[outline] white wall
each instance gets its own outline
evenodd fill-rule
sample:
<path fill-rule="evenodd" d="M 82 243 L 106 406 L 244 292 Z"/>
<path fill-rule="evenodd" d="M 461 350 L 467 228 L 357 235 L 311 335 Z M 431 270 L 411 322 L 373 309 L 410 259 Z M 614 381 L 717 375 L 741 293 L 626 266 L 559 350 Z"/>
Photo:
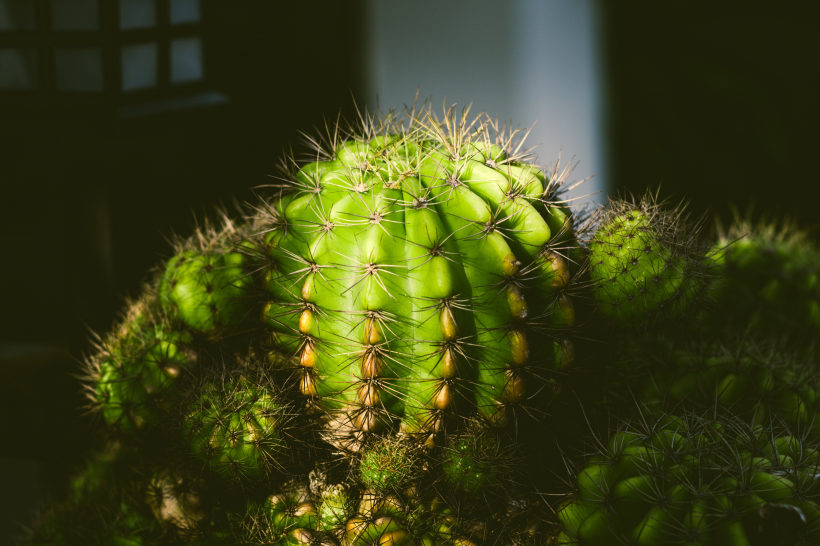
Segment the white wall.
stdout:
<path fill-rule="evenodd" d="M 473 103 L 473 113 L 484 111 L 501 120 L 512 120 L 513 126 L 529 127 L 537 120 L 527 142 L 538 147 L 535 151 L 540 166 L 553 167 L 561 150 L 563 163 L 574 157 L 580 161 L 570 180 L 576 181 L 591 175 L 596 176 L 574 190 L 572 197 L 602 191 L 594 199 L 603 201 L 607 185 L 600 67 L 595 0 L 368 0 L 368 107 L 386 110 L 412 102 L 418 87 L 422 98 L 430 98 L 439 111 L 443 101 L 465 105 Z"/>

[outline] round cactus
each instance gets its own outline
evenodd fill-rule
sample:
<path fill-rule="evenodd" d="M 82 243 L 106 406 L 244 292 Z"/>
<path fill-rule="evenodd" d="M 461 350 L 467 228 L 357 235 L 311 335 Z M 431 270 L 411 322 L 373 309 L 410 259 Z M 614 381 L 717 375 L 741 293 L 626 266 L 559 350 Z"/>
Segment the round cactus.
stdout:
<path fill-rule="evenodd" d="M 337 484 L 328 487 L 322 491 L 321 500 L 319 507 L 319 528 L 324 531 L 329 531 L 337 535 L 342 533 L 346 522 L 353 514 L 355 508 L 352 500 L 345 487 L 341 485 Z"/>
<path fill-rule="evenodd" d="M 156 424 L 168 410 L 179 393 L 179 383 L 186 372 L 191 372 L 197 362 L 196 354 L 192 349 L 192 339 L 188 333 L 169 330 L 168 325 L 157 319 L 157 301 L 150 294 L 145 298 L 131 304 L 124 320 L 118 329 L 102 341 L 99 352 L 87 362 L 87 390 L 92 406 L 102 417 L 107 424 L 123 432 L 134 432 L 142 429 L 147 425 Z"/>
<path fill-rule="evenodd" d="M 381 492 L 396 490 L 418 474 L 419 470 L 419 460 L 416 447 L 403 439 L 390 437 L 384 437 L 378 439 L 365 448 L 360 455 L 359 470 L 361 482 L 368 488 Z"/>
<path fill-rule="evenodd" d="M 558 513 L 564 528 L 560 544 L 605 545 L 627 543 L 645 546 L 673 544 L 813 544 L 820 540 L 820 510 L 817 479 L 819 459 L 816 445 L 791 435 L 787 428 L 752 428 L 729 414 L 706 418 L 692 414 L 666 415 L 655 418 L 647 416 L 628 422 L 610 438 L 604 451 L 590 459 L 577 478 L 577 496 L 563 504 Z M 778 526 L 778 520 L 796 515 L 796 525 Z"/>
<path fill-rule="evenodd" d="M 501 482 L 509 464 L 509 454 L 502 449 L 500 439 L 489 430 L 484 430 L 474 427 L 465 434 L 452 438 L 445 450 L 441 460 L 443 474 L 447 485 L 465 493 L 472 494 L 480 493 L 486 496 L 492 495 Z"/>
<path fill-rule="evenodd" d="M 597 229 L 588 242 L 590 271 L 594 296 L 599 306 L 599 313 L 607 322 L 617 327 L 633 327 L 644 330 L 650 324 L 683 316 L 691 311 L 692 302 L 702 294 L 705 283 L 705 250 L 698 238 L 700 227 L 697 223 L 689 223 L 680 211 L 667 211 L 648 196 L 639 202 L 613 200 L 598 212 L 596 220 Z"/>
<path fill-rule="evenodd" d="M 263 373 L 252 376 L 227 377 L 220 381 L 208 381 L 193 391 L 195 398 L 190 404 L 186 405 L 181 426 L 183 439 L 191 455 L 208 470 L 225 482 L 238 482 L 246 486 L 262 483 L 274 472 L 284 470 L 293 460 L 292 450 L 287 437 L 287 430 L 293 418 L 289 405 L 282 398 L 276 395 Z"/>
<path fill-rule="evenodd" d="M 798 230 L 790 223 L 762 222 L 757 225 L 737 219 L 729 229 L 722 233 L 711 254 L 715 267 L 716 279 L 713 285 L 712 294 L 718 305 L 714 312 L 706 316 L 706 327 L 719 325 L 728 318 L 741 328 L 748 327 L 754 331 L 769 334 L 816 334 L 820 329 L 820 250 L 811 242 L 806 233 Z"/>
<path fill-rule="evenodd" d="M 572 283 L 566 252 L 572 245 L 572 216 L 555 196 L 560 179 L 547 180 L 542 171 L 515 153 L 510 137 L 489 138 L 495 126 L 482 116 L 473 124 L 449 110 L 444 121 L 398 123 L 387 118 L 380 127 L 320 152 L 325 156 L 291 174 L 286 184 L 292 191 L 274 203 L 256 223 L 269 259 L 266 280 L 271 300 L 262 313 L 273 332 L 272 342 L 279 351 L 296 355 L 301 392 L 327 413 L 339 445 L 359 433 L 399 428 L 433 446 L 449 415 L 478 413 L 499 424 L 507 422 L 522 404 L 533 403 L 553 369 L 566 369 L 572 356 L 570 329 L 576 319 L 568 290 Z M 546 345 L 535 355 L 529 348 L 534 339 Z"/>
<path fill-rule="evenodd" d="M 689 407 L 709 408 L 715 404 L 728 409 L 751 424 L 763 426 L 771 422 L 788 424 L 799 436 L 820 437 L 820 421 L 817 417 L 820 409 L 820 372 L 816 356 L 809 351 L 792 349 L 785 341 L 758 340 L 747 334 L 723 333 L 719 336 L 698 334 L 675 340 L 663 338 L 632 343 L 611 371 L 607 390 L 616 404 L 630 403 L 633 395 L 645 407 L 669 410 L 684 403 Z"/>
<path fill-rule="evenodd" d="M 159 294 L 162 305 L 166 312 L 194 330 L 213 336 L 238 325 L 249 313 L 249 290 L 253 283 L 250 274 L 245 270 L 246 258 L 231 242 L 239 237 L 229 221 L 221 232 L 213 228 L 206 229 L 205 236 L 182 243 L 179 252 L 167 263 L 164 274 L 159 283 Z"/>

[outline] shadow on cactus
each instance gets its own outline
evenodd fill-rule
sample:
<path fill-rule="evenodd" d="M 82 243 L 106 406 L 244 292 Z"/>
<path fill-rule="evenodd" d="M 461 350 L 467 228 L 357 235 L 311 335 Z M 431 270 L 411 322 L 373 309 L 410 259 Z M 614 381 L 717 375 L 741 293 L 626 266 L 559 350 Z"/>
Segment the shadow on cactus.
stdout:
<path fill-rule="evenodd" d="M 820 466 L 816 443 L 794 435 L 789 428 L 778 424 L 753 428 L 727 411 L 713 410 L 704 414 L 684 412 L 653 414 L 645 411 L 633 419 L 622 422 L 607 440 L 598 443 L 598 453 L 588 459 L 577 477 L 577 491 L 574 497 L 564 502 L 558 513 L 564 530 L 556 543 L 587 545 L 634 544 L 645 546 L 685 543 L 709 545 L 808 545 L 820 542 L 820 508 L 817 482 Z"/>
<path fill-rule="evenodd" d="M 713 294 L 718 306 L 716 312 L 704 316 L 706 327 L 713 327 L 728 319 L 739 328 L 746 328 L 768 335 L 790 335 L 796 338 L 807 338 L 820 332 L 820 250 L 804 231 L 799 230 L 792 221 L 763 219 L 755 223 L 736 214 L 733 222 L 727 229 L 718 224 L 719 238 L 712 252 L 717 278 L 713 285 Z"/>

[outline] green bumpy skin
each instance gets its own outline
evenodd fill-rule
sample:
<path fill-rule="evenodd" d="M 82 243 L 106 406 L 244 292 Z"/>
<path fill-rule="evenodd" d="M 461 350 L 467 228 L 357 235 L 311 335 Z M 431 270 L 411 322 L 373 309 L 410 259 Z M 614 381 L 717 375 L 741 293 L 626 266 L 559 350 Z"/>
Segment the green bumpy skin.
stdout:
<path fill-rule="evenodd" d="M 213 336 L 237 326 L 247 317 L 249 310 L 249 291 L 253 281 L 244 268 L 247 259 L 242 253 L 215 250 L 186 249 L 175 255 L 167 264 L 165 272 L 159 284 L 160 297 L 163 307 L 168 314 L 176 317 L 187 326 L 197 331 Z"/>
<path fill-rule="evenodd" d="M 360 456 L 359 467 L 360 480 L 366 488 L 381 492 L 393 491 L 404 485 L 418 473 L 418 460 L 415 447 L 407 442 L 397 438 L 385 437 L 377 440 L 365 448 Z"/>
<path fill-rule="evenodd" d="M 719 240 L 711 252 L 717 278 L 712 287 L 712 296 L 716 303 L 716 312 L 705 316 L 705 328 L 718 327 L 729 319 L 739 327 L 748 327 L 751 331 L 766 335 L 816 335 L 820 330 L 820 249 L 808 239 L 807 235 L 789 224 L 765 223 L 755 226 L 738 220 Z"/>
<path fill-rule="evenodd" d="M 330 428 L 340 444 L 359 433 L 399 428 L 433 446 L 448 414 L 478 414 L 501 425 L 517 415 L 517 407 L 545 390 L 539 385 L 552 370 L 570 367 L 573 356 L 569 333 L 576 317 L 567 292 L 571 283 L 566 250 L 573 247 L 572 216 L 553 196 L 559 180 L 546 181 L 543 172 L 495 144 L 469 141 L 475 127 L 448 112 L 447 123 L 413 121 L 407 126 L 390 126 L 371 139 L 353 138 L 328 151 L 326 159 L 303 166 L 288 183 L 293 192 L 278 200 L 257 221 L 270 261 L 265 280 L 272 298 L 261 314 L 272 330 L 272 346 L 295 357 L 301 392 L 330 416 Z M 537 354 L 531 354 L 530 342 L 543 344 Z M 479 118 L 477 124 L 490 131 L 487 118 Z"/>
<path fill-rule="evenodd" d="M 642 406 L 663 410 L 670 410 L 684 403 L 689 407 L 709 408 L 716 404 L 732 411 L 751 425 L 766 426 L 771 422 L 787 424 L 800 437 L 820 438 L 820 364 L 816 355 L 795 349 L 787 342 L 758 341 L 751 336 L 723 332 L 720 336 L 694 335 L 687 339 L 674 341 L 663 338 L 632 343 L 624 356 L 610 372 L 608 392 L 617 406 L 630 405 L 633 392 Z"/>
<path fill-rule="evenodd" d="M 557 544 L 659 546 L 673 544 L 729 546 L 817 544 L 820 540 L 819 469 L 820 459 L 816 445 L 790 435 L 786 428 L 753 429 L 732 417 L 701 418 L 694 415 L 674 416 L 669 415 L 656 419 L 641 418 L 629 423 L 610 438 L 606 451 L 590 459 L 577 478 L 577 497 L 563 503 L 558 512 L 563 528 L 563 537 Z"/>
<path fill-rule="evenodd" d="M 477 494 L 490 495 L 493 489 L 498 486 L 506 468 L 505 462 L 505 455 L 502 451 L 499 439 L 494 436 L 490 431 L 486 431 L 482 434 L 469 433 L 452 441 L 450 445 L 446 447 L 441 462 L 443 474 L 448 485 L 460 491 L 470 494 Z"/>
<path fill-rule="evenodd" d="M 285 432 L 291 418 L 289 406 L 266 388 L 245 377 L 241 377 L 221 383 L 207 383 L 198 390 L 196 400 L 189 404 L 183 417 L 182 428 L 183 439 L 192 455 L 211 473 L 224 482 L 237 482 L 249 486 L 263 482 L 275 471 L 281 470 L 291 462 L 292 454 Z"/>
<path fill-rule="evenodd" d="M 241 544 L 272 544 L 292 546 L 314 544 L 320 534 L 318 526 L 319 514 L 306 488 L 300 485 L 290 484 L 277 493 L 271 495 L 260 505 L 251 504 L 242 534 Z"/>
<path fill-rule="evenodd" d="M 599 307 L 599 314 L 610 324 L 616 327 L 630 327 L 642 329 L 652 324 L 684 316 L 690 312 L 693 302 L 704 290 L 703 271 L 706 259 L 697 239 L 697 227 L 689 225 L 681 219 L 680 214 L 665 212 L 646 198 L 638 204 L 622 201 L 612 201 L 599 212 L 599 227 L 588 242 L 590 273 L 593 295 Z"/>
<path fill-rule="evenodd" d="M 331 532 L 334 534 L 342 534 L 344 530 L 346 522 L 355 513 L 355 507 L 353 501 L 345 488 L 339 485 L 333 485 L 323 490 L 321 496 L 321 501 L 318 508 L 319 523 L 318 528 L 323 531 Z"/>
<path fill-rule="evenodd" d="M 191 348 L 192 337 L 184 332 L 173 332 L 168 325 L 154 322 L 145 303 L 134 304 L 125 322 L 118 331 L 103 344 L 102 349 L 91 362 L 90 381 L 90 395 L 93 405 L 97 408 L 108 425 L 124 432 L 131 433 L 159 424 L 179 395 L 178 388 L 183 375 L 193 369 L 197 362 L 196 355 Z"/>

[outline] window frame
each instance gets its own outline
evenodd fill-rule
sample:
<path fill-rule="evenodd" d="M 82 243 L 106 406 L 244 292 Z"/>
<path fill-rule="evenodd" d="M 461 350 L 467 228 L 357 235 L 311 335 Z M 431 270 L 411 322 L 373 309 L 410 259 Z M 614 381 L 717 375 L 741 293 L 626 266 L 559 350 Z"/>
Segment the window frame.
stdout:
<path fill-rule="evenodd" d="M 95 31 L 81 30 L 51 30 L 51 0 L 31 0 L 34 4 L 35 30 L 22 30 L 0 31 L 0 48 L 34 48 L 37 52 L 37 87 L 33 89 L 0 89 L 0 96 L 14 95 L 37 96 L 59 96 L 116 97 L 121 104 L 186 95 L 205 90 L 208 77 L 206 28 L 204 23 L 207 19 L 207 1 L 199 0 L 200 21 L 171 25 L 170 18 L 171 0 L 155 0 L 156 27 L 120 30 L 120 0 L 97 0 L 99 15 L 99 29 Z M 54 57 L 54 50 L 59 47 L 95 47 L 101 50 L 103 69 L 103 88 L 101 92 L 75 91 L 60 91 L 56 89 Z M 126 91 L 122 90 L 122 46 L 157 43 L 157 82 L 155 87 Z M 171 42 L 177 38 L 200 38 L 202 65 L 202 78 L 196 81 L 171 83 Z"/>

